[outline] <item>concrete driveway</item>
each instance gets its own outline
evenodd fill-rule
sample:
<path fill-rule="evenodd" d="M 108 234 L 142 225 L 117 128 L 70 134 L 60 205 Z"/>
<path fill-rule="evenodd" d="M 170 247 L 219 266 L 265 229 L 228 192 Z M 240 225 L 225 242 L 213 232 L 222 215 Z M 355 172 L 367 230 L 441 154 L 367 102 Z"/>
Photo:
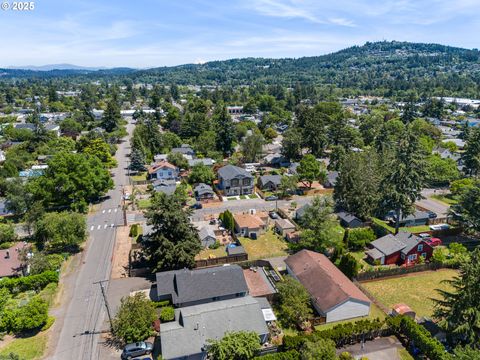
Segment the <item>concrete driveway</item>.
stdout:
<path fill-rule="evenodd" d="M 337 354 L 341 354 L 341 353 L 346 351 L 352 354 L 356 359 L 360 359 L 362 357 L 366 357 L 370 360 L 402 360 L 398 354 L 398 350 L 403 348 L 403 346 L 396 337 L 392 336 L 390 337 L 380 338 L 370 341 L 365 342 L 363 348 L 361 344 L 357 344 L 341 348 L 337 350 Z"/>

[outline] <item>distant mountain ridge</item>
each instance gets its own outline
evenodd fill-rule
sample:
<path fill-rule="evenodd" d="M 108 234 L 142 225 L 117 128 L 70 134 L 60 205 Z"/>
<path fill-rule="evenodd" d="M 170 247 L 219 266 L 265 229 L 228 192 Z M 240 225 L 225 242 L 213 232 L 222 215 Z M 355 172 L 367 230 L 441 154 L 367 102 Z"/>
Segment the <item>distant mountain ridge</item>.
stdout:
<path fill-rule="evenodd" d="M 40 71 L 63 70 L 82 70 L 91 71 L 104 70 L 108 68 L 104 67 L 87 67 L 70 64 L 46 64 L 48 65 L 34 66 L 36 65 L 16 66 L 8 66 L 7 69 L 22 70 Z"/>
<path fill-rule="evenodd" d="M 46 78 L 72 76 L 94 78 L 106 78 L 110 81 L 132 80 L 133 82 L 188 85 L 229 85 L 276 84 L 293 87 L 298 83 L 341 89 L 344 94 L 358 93 L 389 96 L 414 92 L 418 94 L 462 96 L 467 97 L 480 97 L 480 52 L 476 49 L 466 49 L 436 44 L 415 43 L 392 41 L 368 42 L 361 46 L 354 46 L 329 54 L 318 56 L 294 58 L 247 58 L 208 62 L 201 64 L 188 64 L 170 67 L 160 67 L 143 70 L 124 68 L 94 70 L 76 69 L 41 71 L 0 69 L 0 78 Z"/>

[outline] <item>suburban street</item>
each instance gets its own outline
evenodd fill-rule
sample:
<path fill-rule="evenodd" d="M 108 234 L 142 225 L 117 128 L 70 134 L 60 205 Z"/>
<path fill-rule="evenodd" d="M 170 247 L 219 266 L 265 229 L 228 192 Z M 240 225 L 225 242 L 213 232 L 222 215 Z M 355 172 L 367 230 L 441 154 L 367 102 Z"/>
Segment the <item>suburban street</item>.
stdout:
<path fill-rule="evenodd" d="M 127 165 L 127 155 L 129 151 L 129 140 L 134 127 L 130 122 L 126 127 L 129 134 L 119 146 L 115 157 L 118 162 L 118 167 L 112 170 L 114 184 L 114 188 L 107 193 L 108 198 L 99 205 L 96 211 L 88 216 L 87 224 L 89 235 L 89 239 L 82 254 L 76 255 L 82 257 L 78 268 L 74 269 L 72 274 L 63 279 L 64 295 L 65 304 L 62 304 L 61 310 L 62 314 L 56 314 L 57 320 L 55 327 L 59 331 L 51 336 L 59 339 L 53 339 L 52 347 L 51 358 L 56 359 L 98 359 L 98 348 L 99 334 L 106 319 L 106 310 L 100 286 L 97 282 L 103 280 L 108 280 L 110 276 L 112 258 L 117 226 L 123 226 L 122 197 L 122 187 L 128 183 L 125 169 Z M 108 281 L 104 284 L 106 292 L 108 286 Z"/>
<path fill-rule="evenodd" d="M 448 190 L 438 189 L 423 189 L 422 192 L 423 199 L 417 201 L 416 204 L 424 208 L 434 212 L 438 215 L 439 218 L 445 218 L 448 214 L 449 206 L 430 197 L 433 195 L 438 194 L 448 193 Z"/>

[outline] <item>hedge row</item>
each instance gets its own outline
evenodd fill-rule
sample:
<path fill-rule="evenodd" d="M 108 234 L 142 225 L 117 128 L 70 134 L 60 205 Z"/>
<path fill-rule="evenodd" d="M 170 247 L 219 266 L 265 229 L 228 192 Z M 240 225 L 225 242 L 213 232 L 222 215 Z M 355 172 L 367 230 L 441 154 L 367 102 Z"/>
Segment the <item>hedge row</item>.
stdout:
<path fill-rule="evenodd" d="M 52 283 L 58 283 L 59 277 L 58 273 L 55 271 L 46 271 L 39 274 L 16 278 L 9 278 L 0 280 L 0 288 L 6 288 L 13 294 L 17 294 L 21 292 L 32 290 L 38 292 L 49 284 Z"/>
<path fill-rule="evenodd" d="M 282 352 L 255 357 L 253 360 L 298 360 L 302 359 L 300 353 L 296 350 L 290 350 L 286 352 Z"/>
<path fill-rule="evenodd" d="M 420 350 L 420 352 L 427 356 L 431 360 L 444 360 L 451 359 L 451 355 L 445 352 L 445 348 L 437 339 L 433 338 L 429 332 L 422 326 L 418 324 L 411 318 L 403 316 L 396 316 L 398 317 L 389 318 L 388 321 L 390 328 L 398 334 L 405 337 L 409 342 L 413 342 L 414 346 Z"/>
<path fill-rule="evenodd" d="M 316 331 L 309 335 L 285 336 L 284 339 L 283 346 L 284 350 L 299 350 L 308 339 L 316 338 L 329 339 L 335 342 L 337 347 L 341 347 L 345 345 L 357 343 L 363 340 L 370 340 L 381 335 L 386 335 L 389 331 L 385 321 L 378 319 L 370 320 L 361 320 L 351 323 L 340 324 L 326 330 Z"/>

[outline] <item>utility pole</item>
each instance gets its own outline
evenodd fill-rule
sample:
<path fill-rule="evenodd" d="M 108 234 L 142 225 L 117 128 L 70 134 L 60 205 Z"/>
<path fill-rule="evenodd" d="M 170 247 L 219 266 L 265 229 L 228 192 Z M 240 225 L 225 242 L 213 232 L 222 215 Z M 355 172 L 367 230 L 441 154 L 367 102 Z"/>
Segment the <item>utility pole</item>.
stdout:
<path fill-rule="evenodd" d="M 107 311 L 107 314 L 109 319 L 110 325 L 110 329 L 113 335 L 114 331 L 113 323 L 112 319 L 109 305 L 107 299 L 105 291 L 103 284 L 104 282 L 108 282 L 108 280 L 102 280 L 100 281 L 94 282 L 94 284 L 99 284 L 100 286 L 100 287 L 104 301 L 105 306 Z"/>

